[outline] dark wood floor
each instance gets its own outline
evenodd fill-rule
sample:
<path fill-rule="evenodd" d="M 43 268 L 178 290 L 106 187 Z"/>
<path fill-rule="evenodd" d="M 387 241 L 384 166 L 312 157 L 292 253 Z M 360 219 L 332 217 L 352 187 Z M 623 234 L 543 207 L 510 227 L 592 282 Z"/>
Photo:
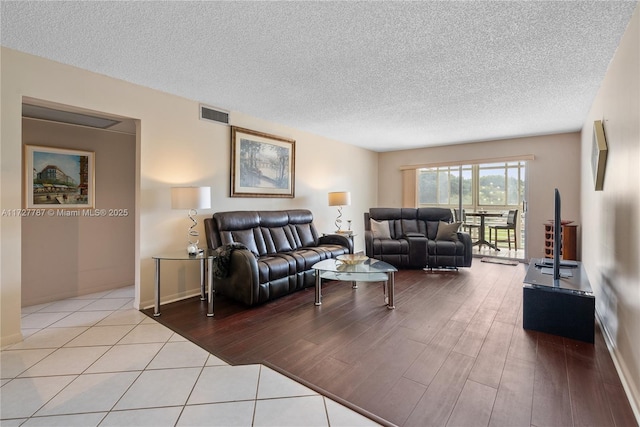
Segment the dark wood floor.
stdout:
<path fill-rule="evenodd" d="M 313 287 L 255 308 L 246 308 L 221 297 L 216 299 L 215 318 L 206 317 L 206 306 L 196 298 L 162 306 L 162 315 L 156 319 L 231 364 L 267 363 L 397 425 L 406 426 L 633 426 L 637 424 L 599 329 L 595 345 L 522 329 L 522 286 L 526 265 L 512 266 L 484 263 L 476 259 L 472 267 L 455 272 L 400 271 L 396 275 L 396 310 L 388 310 L 383 303 L 382 284 L 362 282 L 355 291 L 347 283 L 329 282 L 323 286 L 323 306 L 315 307 Z"/>

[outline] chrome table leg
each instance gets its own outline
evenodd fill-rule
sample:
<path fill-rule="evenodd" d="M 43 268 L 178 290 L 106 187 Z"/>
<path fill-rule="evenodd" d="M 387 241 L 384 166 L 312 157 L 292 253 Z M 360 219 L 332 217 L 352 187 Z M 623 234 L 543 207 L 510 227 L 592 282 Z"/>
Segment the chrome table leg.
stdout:
<path fill-rule="evenodd" d="M 321 300 L 322 296 L 321 295 L 321 277 L 320 271 L 316 270 L 315 273 L 315 305 L 317 306 L 321 305 Z"/>
<path fill-rule="evenodd" d="M 155 317 L 160 316 L 160 259 L 156 258 L 155 261 L 155 300 L 154 315 Z"/>

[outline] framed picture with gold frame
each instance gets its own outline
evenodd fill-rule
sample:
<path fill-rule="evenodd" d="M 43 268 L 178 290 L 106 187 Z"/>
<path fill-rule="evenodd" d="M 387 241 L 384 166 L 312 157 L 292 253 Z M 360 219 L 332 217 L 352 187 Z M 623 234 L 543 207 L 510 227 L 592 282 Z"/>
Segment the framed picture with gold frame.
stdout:
<path fill-rule="evenodd" d="M 94 172 L 95 152 L 41 146 L 25 145 L 24 150 L 24 166 L 25 208 L 30 209 L 40 208 L 55 209 L 80 208 L 95 208 L 95 181 Z"/>
<path fill-rule="evenodd" d="M 591 158 L 592 170 L 594 179 L 595 191 L 602 191 L 603 189 L 607 155 L 608 149 L 602 121 L 599 120 L 594 122 L 592 144 L 592 153 Z"/>
<path fill-rule="evenodd" d="M 231 197 L 260 197 L 293 198 L 295 194 L 295 140 L 232 126 L 231 133 Z"/>

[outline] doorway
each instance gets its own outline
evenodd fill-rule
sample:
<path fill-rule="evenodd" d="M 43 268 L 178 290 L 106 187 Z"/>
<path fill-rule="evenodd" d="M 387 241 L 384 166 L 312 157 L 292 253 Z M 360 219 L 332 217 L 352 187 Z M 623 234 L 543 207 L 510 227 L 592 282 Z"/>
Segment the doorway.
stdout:
<path fill-rule="evenodd" d="M 23 102 L 22 133 L 22 146 L 36 147 L 39 154 L 61 150 L 91 153 L 94 163 L 92 179 L 95 203 L 81 208 L 68 208 L 63 204 L 67 196 L 87 191 L 74 176 L 72 164 L 61 164 L 62 160 L 43 155 L 38 157 L 38 162 L 33 161 L 33 186 L 51 190 L 51 206 L 47 205 L 42 216 L 26 216 L 21 219 L 22 261 L 22 306 L 30 306 L 133 285 L 135 281 L 135 249 L 136 187 L 137 159 L 136 154 L 137 134 L 135 120 L 24 97 Z M 56 171 L 55 177 L 41 173 L 43 169 Z M 23 197 L 30 197 L 28 190 Z"/>

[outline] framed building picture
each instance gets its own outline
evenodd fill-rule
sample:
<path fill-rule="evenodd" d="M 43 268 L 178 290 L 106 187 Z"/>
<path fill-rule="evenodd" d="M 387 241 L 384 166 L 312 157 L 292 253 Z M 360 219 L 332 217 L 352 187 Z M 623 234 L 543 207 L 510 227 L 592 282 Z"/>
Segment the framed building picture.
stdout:
<path fill-rule="evenodd" d="M 232 127 L 231 136 L 231 197 L 268 197 L 293 198 L 295 190 L 295 140 L 280 137 L 237 127 Z"/>
<path fill-rule="evenodd" d="M 25 145 L 25 177 L 24 181 L 25 189 L 25 208 L 94 208 L 95 203 L 94 170 L 94 152 L 39 146 Z"/>

